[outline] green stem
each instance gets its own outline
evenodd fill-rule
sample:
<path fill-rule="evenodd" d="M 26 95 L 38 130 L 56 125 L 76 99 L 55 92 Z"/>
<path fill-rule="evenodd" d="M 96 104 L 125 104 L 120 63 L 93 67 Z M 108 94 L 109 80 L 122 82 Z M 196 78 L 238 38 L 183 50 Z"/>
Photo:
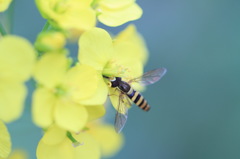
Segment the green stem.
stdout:
<path fill-rule="evenodd" d="M 73 142 L 78 142 L 72 135 L 68 130 L 67 132 L 67 137 Z"/>
<path fill-rule="evenodd" d="M 46 31 L 46 29 L 47 31 L 50 26 L 50 23 L 47 21 L 44 26 L 42 30 L 42 32 Z"/>
<path fill-rule="evenodd" d="M 97 4 L 98 0 L 93 0 L 91 4 L 91 7 L 94 8 L 95 8 L 96 4 Z"/>
<path fill-rule="evenodd" d="M 15 9 L 14 11 L 15 7 L 15 1 L 12 1 L 10 6 L 8 10 L 8 24 L 9 32 L 12 33 L 13 31 L 13 27 L 14 23 L 13 25 L 14 21 L 14 13 Z"/>
<path fill-rule="evenodd" d="M 0 32 L 2 35 L 3 36 L 7 35 L 7 33 L 4 27 L 1 23 L 0 21 Z"/>
<path fill-rule="evenodd" d="M 74 147 L 76 147 L 80 145 L 82 145 L 82 143 L 78 142 L 72 135 L 68 130 L 66 134 L 67 136 L 70 140 L 71 140 Z"/>

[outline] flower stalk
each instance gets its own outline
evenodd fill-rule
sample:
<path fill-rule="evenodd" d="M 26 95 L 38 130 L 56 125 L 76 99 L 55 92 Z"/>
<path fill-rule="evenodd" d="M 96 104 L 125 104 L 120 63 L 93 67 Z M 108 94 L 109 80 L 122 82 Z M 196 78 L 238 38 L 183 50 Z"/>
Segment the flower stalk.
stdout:
<path fill-rule="evenodd" d="M 50 25 L 50 24 L 47 20 L 42 30 L 42 32 L 47 31 L 49 29 Z"/>
<path fill-rule="evenodd" d="M 4 27 L 1 23 L 0 21 L 0 32 L 2 36 L 8 35 L 7 34 L 7 33 Z"/>
<path fill-rule="evenodd" d="M 66 136 L 67 134 L 68 140 L 69 138 L 72 142 L 73 147 L 76 147 L 82 145 L 84 144 L 79 142 L 72 136 L 71 132 L 67 131 Z"/>

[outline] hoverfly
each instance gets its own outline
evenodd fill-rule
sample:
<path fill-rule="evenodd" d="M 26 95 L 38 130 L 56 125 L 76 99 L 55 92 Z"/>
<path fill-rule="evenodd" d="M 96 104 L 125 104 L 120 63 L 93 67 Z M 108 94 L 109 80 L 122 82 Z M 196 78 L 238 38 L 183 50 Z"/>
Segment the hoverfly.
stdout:
<path fill-rule="evenodd" d="M 132 101 L 133 102 L 144 111 L 148 111 L 150 110 L 150 106 L 147 101 L 140 93 L 132 88 L 130 84 L 134 82 L 137 82 L 144 86 L 152 84 L 156 82 L 162 78 L 165 74 L 168 71 L 164 68 L 159 68 L 147 72 L 145 73 L 141 76 L 137 78 L 135 78 L 127 82 L 123 81 L 120 77 L 116 77 L 110 78 L 112 77 L 102 76 L 105 78 L 109 80 L 110 87 L 115 88 L 119 93 L 119 99 L 118 106 L 115 118 L 115 129 L 117 133 L 121 132 L 127 120 L 128 114 L 128 108 L 132 105 Z"/>

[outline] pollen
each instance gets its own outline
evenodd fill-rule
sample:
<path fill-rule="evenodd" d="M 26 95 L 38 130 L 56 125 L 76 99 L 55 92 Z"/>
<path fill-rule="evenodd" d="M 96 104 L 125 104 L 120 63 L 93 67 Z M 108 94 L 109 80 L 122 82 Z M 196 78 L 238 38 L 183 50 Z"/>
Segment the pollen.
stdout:
<path fill-rule="evenodd" d="M 125 77 L 124 76 L 126 73 L 127 71 L 129 74 L 129 69 L 122 66 L 119 66 L 119 70 L 117 71 L 119 71 L 119 75 L 121 75 L 121 77 Z"/>
<path fill-rule="evenodd" d="M 98 14 L 102 13 L 102 9 L 98 8 L 97 10 L 96 8 L 97 14 Z"/>

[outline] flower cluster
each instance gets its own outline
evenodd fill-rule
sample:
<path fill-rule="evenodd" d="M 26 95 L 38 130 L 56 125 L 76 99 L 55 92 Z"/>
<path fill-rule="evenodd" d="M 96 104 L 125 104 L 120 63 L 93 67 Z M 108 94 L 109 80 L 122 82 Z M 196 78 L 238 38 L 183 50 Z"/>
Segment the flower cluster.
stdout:
<path fill-rule="evenodd" d="M 37 6 L 43 18 L 47 20 L 43 30 L 38 35 L 34 45 L 21 37 L 10 35 L 0 37 L 0 111 L 0 158 L 6 159 L 10 153 L 11 149 L 11 142 L 9 133 L 4 123 L 9 123 L 19 118 L 22 114 L 26 96 L 28 91 L 25 84 L 31 77 L 35 83 L 35 88 L 32 95 L 32 116 L 33 122 L 43 130 L 44 134 L 38 145 L 36 153 L 37 159 L 97 159 L 103 156 L 112 156 L 123 146 L 123 134 L 117 134 L 112 126 L 99 119 L 106 114 L 106 101 L 109 94 L 112 94 L 113 90 L 109 85 L 109 81 L 102 77 L 120 77 L 124 80 L 128 80 L 142 75 L 144 66 L 148 57 L 148 53 L 143 39 L 134 25 L 130 25 L 116 36 L 111 36 L 106 30 L 96 27 L 98 21 L 109 26 L 119 26 L 127 22 L 141 18 L 142 13 L 141 9 L 134 0 L 50 0 L 35 0 Z M 71 53 L 65 46 L 69 39 L 77 38 L 79 49 L 77 63 L 72 58 Z M 0 11 L 6 10 L 11 1 L 7 0 L 0 1 Z M 110 96 L 113 106 L 117 109 L 118 98 L 114 96 Z M 135 88 L 141 87 L 135 84 Z M 4 29 L 0 28 L 2 34 Z"/>
<path fill-rule="evenodd" d="M 6 36 L 0 40 L 0 83 L 0 116 L 0 158 L 6 158 L 9 154 L 11 150 L 11 146 L 10 137 L 6 128 L 3 122 L 7 122 L 8 123 L 13 121 L 20 117 L 23 111 L 23 107 L 24 103 L 27 93 L 27 89 L 24 82 L 30 78 L 35 63 L 36 57 L 36 53 L 34 49 L 28 41 L 20 37 L 14 36 Z"/>
<path fill-rule="evenodd" d="M 49 23 L 55 27 L 62 29 L 69 32 L 73 32 L 74 34 L 78 33 L 80 34 L 85 31 L 91 29 L 96 26 L 97 20 L 106 25 L 111 26 L 118 26 L 123 24 L 129 21 L 135 20 L 140 18 L 142 14 L 142 10 L 135 2 L 135 0 L 113 0 L 115 1 L 109 0 L 67 0 L 69 1 L 61 0 L 53 0 L 49 1 L 43 0 L 36 0 L 36 3 L 41 13 L 44 18 L 48 19 Z"/>

